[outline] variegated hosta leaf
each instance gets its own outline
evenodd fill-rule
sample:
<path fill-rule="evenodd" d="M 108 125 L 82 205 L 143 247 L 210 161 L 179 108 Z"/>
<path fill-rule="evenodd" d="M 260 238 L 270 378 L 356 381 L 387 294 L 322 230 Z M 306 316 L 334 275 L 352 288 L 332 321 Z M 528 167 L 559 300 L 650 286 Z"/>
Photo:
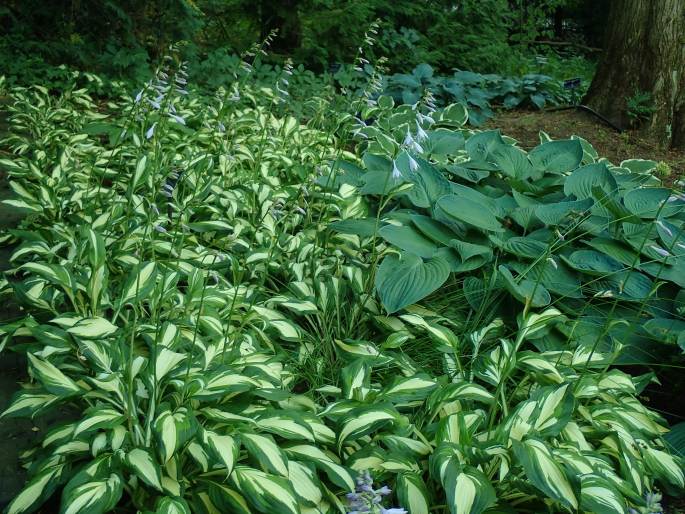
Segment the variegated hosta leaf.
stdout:
<path fill-rule="evenodd" d="M 155 506 L 155 514 L 192 514 L 189 506 L 185 500 L 181 498 L 162 497 L 157 502 Z"/>
<path fill-rule="evenodd" d="M 122 496 L 123 490 L 123 482 L 120 476 L 112 472 L 108 477 L 92 482 L 87 482 L 72 489 L 68 496 L 63 496 L 61 514 L 99 514 L 108 512 L 116 506 Z"/>
<path fill-rule="evenodd" d="M 593 474 L 580 475 L 581 494 L 580 492 L 580 505 L 582 510 L 598 514 L 624 514 L 626 511 L 626 503 L 622 496 L 608 480 L 600 476 Z"/>
<path fill-rule="evenodd" d="M 535 439 L 526 439 L 520 442 L 513 440 L 513 446 L 516 457 L 531 483 L 545 494 L 572 509 L 578 509 L 578 501 L 568 478 L 563 469 L 550 452 L 549 448 L 543 441 Z"/>
<path fill-rule="evenodd" d="M 104 318 L 97 317 L 95 318 L 85 318 L 78 320 L 66 330 L 71 334 L 77 337 L 87 339 L 95 339 L 108 337 L 117 331 L 117 327 Z"/>
<path fill-rule="evenodd" d="M 494 504 L 496 500 L 496 494 L 492 485 L 486 476 L 476 468 L 468 467 L 463 468 L 452 461 L 448 466 L 443 481 L 443 485 L 447 498 L 447 504 L 452 514 L 480 514 Z"/>
<path fill-rule="evenodd" d="M 58 396 L 63 397 L 72 396 L 81 392 L 80 387 L 55 366 L 46 360 L 42 360 L 29 353 L 27 354 L 32 372 L 39 382 L 44 386 L 46 390 Z"/>
<path fill-rule="evenodd" d="M 398 474 L 396 482 L 396 493 L 400 504 L 407 510 L 409 514 L 429 514 L 429 510 L 431 504 L 426 485 L 420 475 L 408 472 Z"/>
<path fill-rule="evenodd" d="M 126 454 L 126 463 L 139 478 L 148 485 L 158 490 L 162 491 L 161 478 L 161 471 L 159 465 L 148 451 L 140 448 L 135 448 Z"/>
<path fill-rule="evenodd" d="M 279 476 L 271 475 L 255 469 L 243 466 L 236 466 L 231 476 L 232 480 L 248 502 L 259 512 L 266 514 L 274 513 L 293 514 L 300 514 L 300 509 L 296 497 L 288 480 Z"/>
<path fill-rule="evenodd" d="M 58 487 L 65 466 L 62 464 L 47 468 L 34 477 L 26 484 L 22 490 L 12 501 L 7 508 L 6 514 L 21 514 L 35 511 Z"/>
<path fill-rule="evenodd" d="M 158 415 L 153 426 L 158 443 L 159 452 L 163 463 L 169 461 L 179 447 L 189 440 L 194 434 L 196 427 L 196 423 L 188 409 L 185 407 L 181 407 L 173 411 L 166 409 L 161 411 Z"/>
<path fill-rule="evenodd" d="M 257 434 L 243 433 L 241 436 L 241 440 L 248 452 L 265 471 L 278 474 L 285 477 L 288 477 L 288 459 L 276 443 L 269 437 Z"/>
<path fill-rule="evenodd" d="M 349 492 L 355 490 L 354 481 L 348 470 L 319 448 L 312 445 L 294 445 L 285 447 L 285 453 L 291 457 L 304 461 L 310 462 L 325 473 L 330 481 L 337 486 Z"/>
<path fill-rule="evenodd" d="M 342 447 L 344 443 L 361 437 L 383 426 L 391 423 L 398 418 L 398 414 L 392 407 L 381 404 L 369 407 L 362 407 L 352 410 L 342 423 L 341 428 L 338 434 L 338 446 Z"/>
<path fill-rule="evenodd" d="M 239 446 L 237 441 L 232 437 L 228 435 L 221 435 L 209 430 L 202 430 L 201 432 L 203 445 L 207 448 L 209 454 L 211 455 L 227 469 L 226 474 L 230 475 L 239 455 Z"/>

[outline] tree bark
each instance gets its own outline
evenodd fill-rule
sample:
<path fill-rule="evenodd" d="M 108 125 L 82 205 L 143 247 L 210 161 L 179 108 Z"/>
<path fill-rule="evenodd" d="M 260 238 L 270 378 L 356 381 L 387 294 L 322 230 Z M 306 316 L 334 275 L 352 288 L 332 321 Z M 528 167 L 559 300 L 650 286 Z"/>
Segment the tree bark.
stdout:
<path fill-rule="evenodd" d="M 643 125 L 644 130 L 654 139 L 666 146 L 685 147 L 685 0 L 612 0 L 609 16 L 604 54 L 599 64 L 597 72 L 583 102 L 604 115 L 617 125 L 625 128 L 631 125 L 631 119 L 628 113 L 628 99 L 639 93 L 650 93 L 653 111 Z"/>

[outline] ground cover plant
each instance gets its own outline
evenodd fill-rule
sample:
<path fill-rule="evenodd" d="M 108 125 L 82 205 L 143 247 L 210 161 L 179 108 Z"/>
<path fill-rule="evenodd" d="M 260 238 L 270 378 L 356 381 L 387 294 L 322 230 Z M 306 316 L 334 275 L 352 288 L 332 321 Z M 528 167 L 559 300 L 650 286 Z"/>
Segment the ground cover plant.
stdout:
<path fill-rule="evenodd" d="M 527 153 L 500 132 L 468 129 L 469 109 L 460 103 L 436 105 L 433 91 L 423 91 L 406 106 L 381 93 L 384 82 L 376 73 L 353 94 L 334 96 L 330 90 L 292 106 L 291 67 L 270 70 L 269 88 L 253 78 L 255 50 L 238 65 L 246 73 L 209 96 L 194 90 L 187 64 L 172 51 L 152 80 L 132 94 L 121 90 L 101 103 L 76 82 L 57 95 L 39 86 L 9 88 L 11 134 L 2 141 L 12 154 L 0 160 L 16 196 L 5 203 L 27 214 L 20 226 L 2 236 L 14 250 L 0 289 L 3 299 L 20 303 L 25 315 L 2 325 L 0 348 L 26 355 L 30 375 L 2 416 L 38 417 L 58 407 L 67 413 L 23 459 L 31 478 L 7 509 L 12 514 L 37 511 L 49 498 L 60 498 L 60 512 L 216 513 L 220 512 L 468 514 L 522 512 L 659 513 L 661 493 L 680 494 L 684 486 L 682 460 L 669 451 L 667 421 L 643 404 L 639 395 L 655 374 L 633 375 L 625 363 L 682 355 L 685 197 L 660 184 L 651 161 L 607 162 L 584 139 L 548 140 Z"/>

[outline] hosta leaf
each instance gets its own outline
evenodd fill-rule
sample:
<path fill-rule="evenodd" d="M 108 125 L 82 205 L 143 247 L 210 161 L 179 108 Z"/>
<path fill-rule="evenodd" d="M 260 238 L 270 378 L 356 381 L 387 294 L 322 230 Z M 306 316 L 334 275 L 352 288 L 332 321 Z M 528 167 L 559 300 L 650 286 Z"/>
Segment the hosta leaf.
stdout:
<path fill-rule="evenodd" d="M 104 318 L 95 317 L 93 318 L 84 318 L 79 320 L 72 326 L 67 329 L 67 332 L 77 337 L 87 339 L 96 339 L 108 337 L 117 331 L 117 327 Z"/>
<path fill-rule="evenodd" d="M 647 468 L 659 478 L 681 489 L 685 488 L 685 479 L 682 464 L 676 460 L 673 456 L 666 452 L 650 447 L 646 447 L 643 452 L 644 460 Z"/>
<path fill-rule="evenodd" d="M 84 432 L 94 430 L 99 430 L 105 428 L 109 429 L 120 424 L 124 421 L 125 417 L 122 413 L 112 408 L 106 407 L 95 407 L 85 410 L 86 417 L 76 426 L 74 433 L 74 438 Z"/>
<path fill-rule="evenodd" d="M 78 385 L 55 366 L 46 360 L 42 360 L 29 353 L 27 355 L 31 369 L 34 375 L 45 388 L 49 392 L 58 396 L 63 397 L 71 396 L 79 393 L 81 390 Z"/>
<path fill-rule="evenodd" d="M 300 500 L 303 505 L 311 507 L 316 507 L 321 503 L 323 496 L 322 491 L 322 487 L 313 468 L 300 462 L 292 461 L 288 461 L 288 476 L 296 495 Z"/>
<path fill-rule="evenodd" d="M 409 472 L 398 473 L 396 484 L 396 492 L 399 502 L 408 512 L 408 514 L 429 514 L 430 502 L 427 488 L 420 475 Z"/>
<path fill-rule="evenodd" d="M 443 485 L 447 498 L 447 503 L 452 514 L 480 514 L 493 505 L 497 498 L 495 491 L 487 476 L 477 469 L 470 467 L 463 468 L 453 464 L 449 464 L 443 480 Z"/>
<path fill-rule="evenodd" d="M 561 257 L 569 266 L 579 271 L 594 275 L 603 276 L 608 275 L 623 270 L 624 266 L 619 262 L 612 258 L 602 253 L 591 250 L 577 250 L 567 257 L 563 255 Z"/>
<path fill-rule="evenodd" d="M 128 303 L 133 303 L 146 297 L 152 290 L 156 282 L 157 272 L 157 266 L 153 261 L 146 263 L 142 263 L 133 268 L 124 284 L 121 294 L 118 300 L 118 305 L 122 306 Z"/>
<path fill-rule="evenodd" d="M 433 256 L 438 247 L 434 242 L 424 236 L 418 231 L 410 226 L 404 226 L 386 225 L 379 230 L 379 235 L 391 244 L 401 249 L 424 258 L 429 258 Z"/>
<path fill-rule="evenodd" d="M 386 399 L 395 402 L 409 402 L 426 398 L 437 385 L 435 381 L 431 379 L 428 375 L 422 374 L 409 377 L 405 377 L 396 379 L 379 393 L 379 398 Z"/>
<path fill-rule="evenodd" d="M 448 226 L 428 216 L 413 214 L 410 217 L 412 222 L 423 235 L 436 242 L 445 245 L 449 245 L 451 241 L 459 236 Z"/>
<path fill-rule="evenodd" d="M 578 167 L 582 161 L 583 157 L 583 148 L 578 140 L 565 140 L 549 141 L 538 146 L 529 152 L 529 158 L 536 171 L 536 176 L 540 177 L 546 173 L 555 173 L 559 174 L 568 172 Z"/>
<path fill-rule="evenodd" d="M 308 445 L 294 445 L 285 448 L 285 452 L 289 455 L 298 459 L 310 462 L 320 469 L 325 472 L 331 482 L 349 492 L 354 490 L 354 481 L 347 469 L 336 462 L 328 455 L 316 446 Z"/>
<path fill-rule="evenodd" d="M 186 501 L 182 498 L 162 497 L 156 502 L 154 514 L 191 514 L 190 508 Z"/>
<path fill-rule="evenodd" d="M 60 400 L 60 397 L 43 391 L 35 392 L 31 390 L 21 390 L 14 394 L 12 401 L 8 408 L 0 415 L 2 417 L 32 417 L 56 403 Z"/>
<path fill-rule="evenodd" d="M 7 507 L 6 514 L 21 514 L 33 512 L 56 490 L 59 485 L 65 467 L 62 463 L 61 465 L 50 467 L 42 471 L 28 482 L 21 491 L 12 501 Z"/>
<path fill-rule="evenodd" d="M 574 201 L 569 201 L 539 205 L 534 207 L 536 216 L 544 223 L 548 225 L 558 225 L 562 223 L 566 217 L 575 212 L 581 213 L 589 209 L 593 204 L 592 200 L 588 198 L 589 199 Z"/>
<path fill-rule="evenodd" d="M 388 405 L 378 404 L 370 407 L 362 407 L 352 410 L 342 423 L 341 428 L 338 434 L 338 446 L 341 447 L 348 441 L 357 439 L 381 427 L 391 423 L 397 419 L 398 415 L 396 411 Z"/>
<path fill-rule="evenodd" d="M 222 484 L 211 482 L 209 488 L 209 496 L 213 504 L 219 509 L 218 512 L 229 512 L 237 514 L 252 514 L 253 512 L 250 508 L 245 498 L 238 492 Z"/>
<path fill-rule="evenodd" d="M 560 502 L 567 507 L 574 510 L 578 508 L 578 501 L 571 485 L 561 466 L 551 454 L 546 443 L 536 439 L 527 439 L 521 442 L 514 440 L 513 445 L 515 455 L 525 472 L 527 477 L 534 486 L 550 497 Z"/>
<path fill-rule="evenodd" d="M 126 454 L 126 463 L 132 470 L 142 481 L 156 489 L 162 491 L 160 467 L 148 451 L 140 448 L 135 448 Z"/>
<path fill-rule="evenodd" d="M 108 512 L 116 506 L 122 496 L 123 490 L 123 481 L 119 475 L 112 473 L 106 478 L 99 480 L 86 483 L 72 489 L 69 494 L 62 498 L 61 514 L 100 514 Z"/>
<path fill-rule="evenodd" d="M 454 220 L 465 223 L 486 231 L 501 232 L 505 230 L 497 220 L 493 212 L 487 207 L 471 199 L 461 196 L 452 194 L 446 195 L 439 199 L 436 205 L 436 209 L 438 209 Z"/>
<path fill-rule="evenodd" d="M 593 188 L 598 187 L 607 195 L 611 194 L 617 191 L 618 187 L 615 179 L 604 163 L 596 163 L 581 167 L 574 171 L 566 180 L 564 184 L 564 193 L 568 196 L 574 195 L 577 200 L 583 200 L 593 198 Z"/>
<path fill-rule="evenodd" d="M 628 191 L 624 197 L 624 203 L 626 208 L 632 213 L 641 218 L 649 219 L 653 219 L 659 216 L 663 218 L 683 210 L 681 202 L 668 202 L 671 195 L 671 190 L 664 188 L 649 188 L 639 188 Z"/>
<path fill-rule="evenodd" d="M 208 449 L 210 454 L 224 466 L 227 470 L 226 475 L 230 475 L 238 458 L 239 452 L 239 447 L 235 439 L 228 435 L 221 435 L 210 430 L 201 430 L 203 443 Z M 247 443 L 245 437 L 243 440 L 250 451 L 251 446 Z M 267 452 L 267 448 L 264 448 L 264 452 Z"/>
<path fill-rule="evenodd" d="M 581 493 L 580 494 L 580 506 L 583 511 L 599 514 L 624 514 L 626 511 L 626 503 L 622 496 L 614 486 L 604 477 L 594 474 L 582 474 L 580 478 Z"/>
<path fill-rule="evenodd" d="M 286 479 L 243 466 L 237 466 L 231 476 L 232 479 L 242 494 L 255 509 L 266 514 L 274 513 L 285 514 L 301 514 L 294 492 Z"/>
<path fill-rule="evenodd" d="M 425 262 L 418 256 L 408 253 L 403 253 L 401 258 L 394 255 L 387 256 L 380 265 L 376 276 L 375 285 L 381 300 L 388 313 L 393 313 L 424 298 L 443 284 L 449 276 L 449 265 L 445 259 L 438 256 L 433 257 Z"/>
<path fill-rule="evenodd" d="M 246 449 L 263 468 L 265 471 L 275 473 L 287 477 L 288 475 L 288 459 L 280 448 L 271 438 L 257 434 L 243 433 L 241 436 L 241 440 Z"/>
<path fill-rule="evenodd" d="M 547 305 L 551 302 L 551 297 L 549 293 L 542 283 L 533 281 L 526 278 L 522 278 L 517 282 L 509 270 L 502 264 L 498 269 L 500 275 L 504 280 L 504 284 L 508 291 L 517 299 L 523 303 L 529 303 L 534 307 L 543 307 Z"/>
<path fill-rule="evenodd" d="M 355 234 L 364 237 L 370 237 L 376 232 L 378 224 L 378 220 L 374 218 L 359 218 L 357 219 L 349 219 L 333 222 L 328 226 L 335 231 L 346 234 Z"/>

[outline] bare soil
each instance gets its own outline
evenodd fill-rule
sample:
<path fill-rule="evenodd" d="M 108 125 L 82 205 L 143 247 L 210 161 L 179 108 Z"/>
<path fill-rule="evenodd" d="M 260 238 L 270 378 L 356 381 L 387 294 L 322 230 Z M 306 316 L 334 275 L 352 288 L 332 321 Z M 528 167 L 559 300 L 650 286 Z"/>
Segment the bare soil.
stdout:
<path fill-rule="evenodd" d="M 500 128 L 503 134 L 515 138 L 521 147 L 528 150 L 540 144 L 539 132 L 543 131 L 555 139 L 563 139 L 575 135 L 582 137 L 592 144 L 601 156 L 606 158 L 617 165 L 623 160 L 636 158 L 649 159 L 668 164 L 671 170 L 670 176 L 663 177 L 665 182 L 671 184 L 679 178 L 685 177 L 685 152 L 663 148 L 641 135 L 639 131 L 630 131 L 619 132 L 588 112 L 577 110 L 544 110 L 540 111 L 501 111 L 486 123 L 484 128 L 493 129 Z"/>

